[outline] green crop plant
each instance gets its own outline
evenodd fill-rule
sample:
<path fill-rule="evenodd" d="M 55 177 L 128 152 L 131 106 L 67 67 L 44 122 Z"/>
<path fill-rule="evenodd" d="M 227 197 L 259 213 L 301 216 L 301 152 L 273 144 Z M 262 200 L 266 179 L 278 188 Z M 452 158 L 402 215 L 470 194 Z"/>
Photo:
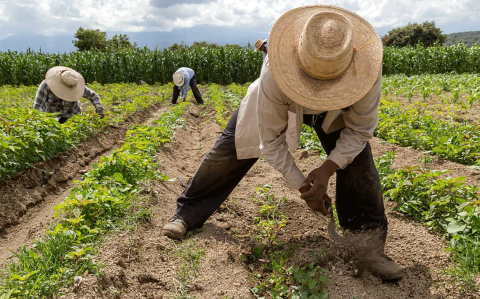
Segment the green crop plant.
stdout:
<path fill-rule="evenodd" d="M 410 101 L 415 94 L 421 94 L 424 101 L 430 98 L 433 92 L 437 100 L 442 102 L 447 101 L 453 103 L 462 102 L 467 103 L 471 106 L 480 100 L 478 93 L 480 86 L 480 76 L 477 74 L 424 74 L 407 76 L 403 74 L 397 74 L 395 75 L 383 76 L 382 81 L 382 93 L 385 95 L 393 95 L 397 97 L 400 95 L 405 97 Z"/>
<path fill-rule="evenodd" d="M 6 100 L 0 108 L 1 115 L 0 120 L 0 181 L 30 166 L 36 162 L 45 160 L 78 144 L 108 125 L 113 125 L 125 120 L 136 111 L 143 110 L 154 104 L 161 103 L 171 91 L 171 84 L 163 86 L 153 86 L 130 84 L 113 84 L 105 86 L 98 84 L 92 84 L 91 87 L 99 93 L 106 110 L 106 117 L 102 119 L 95 114 L 91 105 L 84 107 L 83 115 L 76 115 L 63 125 L 59 124 L 52 115 L 32 110 L 33 100 L 25 101 L 20 100 L 31 95 L 33 98 L 37 87 L 22 88 L 2 87 L 0 88 Z"/>
<path fill-rule="evenodd" d="M 391 200 L 397 203 L 396 209 L 423 223 L 436 231 L 443 233 L 449 240 L 453 258 L 459 265 L 459 271 L 468 277 L 467 282 L 475 275 L 479 275 L 480 249 L 480 189 L 476 186 L 471 186 L 464 183 L 465 177 L 444 177 L 449 172 L 429 170 L 416 167 L 408 167 L 397 170 L 392 167 L 395 156 L 395 152 L 390 152 L 376 161 L 384 194 L 386 200 Z"/>
<path fill-rule="evenodd" d="M 182 115 L 189 103 L 181 103 L 159 117 L 152 126 L 138 125 L 128 132 L 122 147 L 114 151 L 111 155 L 102 157 L 90 172 L 86 174 L 63 202 L 55 207 L 57 216 L 62 213 L 62 219 L 41 238 L 29 246 L 24 246 L 20 252 L 15 253 L 16 259 L 10 263 L 9 269 L 0 276 L 0 296 L 15 298 L 43 298 L 57 296 L 61 290 L 72 283 L 75 276 L 81 276 L 86 270 L 90 273 L 98 273 L 99 267 L 94 257 L 102 237 L 111 230 L 122 226 L 122 221 L 133 218 L 128 214 L 138 213 L 138 221 L 144 218 L 144 210 L 137 207 L 143 182 L 157 178 L 169 179 L 160 173 L 156 153 L 165 143 L 171 141 L 176 128 L 183 125 Z"/>
<path fill-rule="evenodd" d="M 328 298 L 326 270 L 319 265 L 324 256 L 314 253 L 311 261 L 303 265 L 292 265 L 289 259 L 293 256 L 296 246 L 301 246 L 276 241 L 276 235 L 287 225 L 287 217 L 283 212 L 283 208 L 286 202 L 286 198 L 278 199 L 272 191 L 270 185 L 262 185 L 257 188 L 252 200 L 259 208 L 259 216 L 254 219 L 255 225 L 253 239 L 256 244 L 251 254 L 242 255 L 241 259 L 246 263 L 252 272 L 257 285 L 250 290 L 258 298 L 263 298 L 266 293 L 272 298 Z"/>
<path fill-rule="evenodd" d="M 88 83 L 98 82 L 104 84 L 110 83 L 133 82 L 137 83 L 142 80 L 150 84 L 157 83 L 165 84 L 172 81 L 172 74 L 180 67 L 186 65 L 195 70 L 197 82 L 202 83 L 208 83 L 229 84 L 233 82 L 242 83 L 255 80 L 259 73 L 263 59 L 262 55 L 251 47 L 238 47 L 228 46 L 215 48 L 198 46 L 189 48 L 183 47 L 177 50 L 153 50 L 137 48 L 128 50 L 99 52 L 95 51 L 85 51 L 51 54 L 30 51 L 22 52 L 12 51 L 0 52 L 0 85 L 35 85 L 40 83 L 44 78 L 46 71 L 53 66 L 60 65 L 68 66 L 80 72 Z"/>
<path fill-rule="evenodd" d="M 389 142 L 420 149 L 427 150 L 432 154 L 440 156 L 446 159 L 468 165 L 480 165 L 480 137 L 478 133 L 480 129 L 477 125 L 466 122 L 462 123 L 450 122 L 435 118 L 411 107 L 403 108 L 401 104 L 382 100 L 379 110 L 379 124 L 375 132 L 376 136 L 386 140 Z"/>
<path fill-rule="evenodd" d="M 240 96 L 234 93 L 230 92 L 229 88 L 223 88 L 219 85 L 215 84 L 210 84 L 206 93 L 204 96 L 206 100 L 205 101 L 206 105 L 211 105 L 216 112 L 216 122 L 220 124 L 224 129 L 227 124 L 233 111 L 238 108 L 240 104 L 241 98 Z"/>
<path fill-rule="evenodd" d="M 266 242 L 265 247 L 275 243 L 275 240 L 278 233 L 287 223 L 287 217 L 283 214 L 282 209 L 286 202 L 286 198 L 277 199 L 270 191 L 271 185 L 264 185 L 256 188 L 256 195 L 253 199 L 253 202 L 258 204 L 260 216 L 255 218 L 255 227 L 254 231 L 255 237 L 260 243 Z"/>
<path fill-rule="evenodd" d="M 271 252 L 268 256 L 268 262 L 264 265 L 270 273 L 264 281 L 252 288 L 252 293 L 258 298 L 266 298 L 263 296 L 266 292 L 272 298 L 318 299 L 324 299 L 328 298 L 328 291 L 327 286 L 328 282 L 328 278 L 326 274 L 327 270 L 319 265 L 323 258 L 322 255 L 318 256 L 314 253 L 311 261 L 301 266 L 299 265 L 287 266 L 288 260 L 292 255 L 294 249 L 293 245 L 285 244 L 280 244 L 272 248 Z M 244 256 L 244 260 L 254 259 L 255 256 L 248 257 Z"/>
<path fill-rule="evenodd" d="M 426 47 L 420 44 L 416 46 L 409 46 L 400 48 L 392 47 L 385 47 L 383 59 L 383 74 L 386 75 L 400 74 L 411 75 L 449 73 L 451 72 L 462 73 L 479 73 L 480 49 L 480 45 L 477 44 L 471 47 L 464 44 L 458 44 L 445 47 L 441 45 L 437 45 L 430 47 Z"/>

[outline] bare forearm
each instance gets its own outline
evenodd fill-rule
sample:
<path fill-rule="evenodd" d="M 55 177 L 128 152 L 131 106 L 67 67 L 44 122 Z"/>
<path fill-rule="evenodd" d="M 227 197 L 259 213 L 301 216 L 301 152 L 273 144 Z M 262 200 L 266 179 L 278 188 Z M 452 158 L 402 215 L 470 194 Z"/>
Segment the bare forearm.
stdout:
<path fill-rule="evenodd" d="M 321 168 L 325 168 L 330 177 L 331 176 L 332 176 L 339 167 L 338 166 L 336 163 L 330 160 L 326 160 L 322 165 Z"/>

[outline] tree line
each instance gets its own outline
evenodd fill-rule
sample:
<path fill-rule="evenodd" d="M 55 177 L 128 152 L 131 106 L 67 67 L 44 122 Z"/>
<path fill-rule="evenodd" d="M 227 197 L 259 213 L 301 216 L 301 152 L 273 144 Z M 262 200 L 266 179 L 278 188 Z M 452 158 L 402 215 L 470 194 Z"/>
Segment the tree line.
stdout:
<path fill-rule="evenodd" d="M 435 45 L 444 45 L 447 39 L 447 35 L 443 33 L 441 29 L 436 26 L 435 21 L 426 21 L 422 23 L 410 23 L 405 26 L 396 28 L 389 31 L 382 39 L 384 46 L 402 47 L 409 46 L 415 46 L 418 44 L 428 47 Z M 75 34 L 74 46 L 80 51 L 89 51 L 91 50 L 104 51 L 108 49 L 115 51 L 136 48 L 137 44 L 131 42 L 126 34 L 117 34 L 108 40 L 106 33 L 97 29 L 85 29 L 80 27 Z M 242 47 L 238 45 L 227 45 L 221 46 L 215 43 L 208 43 L 203 41 L 193 43 L 192 48 L 201 47 L 209 47 L 214 49 L 220 47 Z M 183 49 L 190 47 L 184 43 L 175 43 L 167 49 L 174 51 L 184 48 Z"/>

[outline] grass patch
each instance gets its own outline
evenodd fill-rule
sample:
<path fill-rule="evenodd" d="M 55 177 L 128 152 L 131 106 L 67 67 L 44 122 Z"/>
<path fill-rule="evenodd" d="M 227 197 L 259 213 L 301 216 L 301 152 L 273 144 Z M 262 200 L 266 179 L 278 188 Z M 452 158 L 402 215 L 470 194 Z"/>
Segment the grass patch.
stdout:
<path fill-rule="evenodd" d="M 178 258 L 178 265 L 176 274 L 176 278 L 174 279 L 173 283 L 175 287 L 176 295 L 172 298 L 181 299 L 185 299 L 194 298 L 190 294 L 194 282 L 198 275 L 198 269 L 201 263 L 201 258 L 204 254 L 205 250 L 202 248 L 198 248 L 193 240 L 192 240 L 179 244 L 174 251 L 171 252 L 172 256 Z"/>

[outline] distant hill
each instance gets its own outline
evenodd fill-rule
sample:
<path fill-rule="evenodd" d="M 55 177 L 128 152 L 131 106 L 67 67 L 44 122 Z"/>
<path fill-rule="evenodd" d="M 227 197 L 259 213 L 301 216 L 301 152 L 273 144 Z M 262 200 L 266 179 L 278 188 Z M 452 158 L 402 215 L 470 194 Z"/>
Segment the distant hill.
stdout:
<path fill-rule="evenodd" d="M 0 40 L 0 51 L 5 52 L 9 50 L 14 51 L 24 52 L 28 49 L 35 52 L 39 52 L 40 50 L 45 53 L 57 53 L 70 52 L 76 50 L 72 42 L 75 38 L 72 36 L 55 36 L 51 37 L 38 34 L 30 34 L 26 35 L 16 35 L 10 36 L 4 39 Z"/>
<path fill-rule="evenodd" d="M 136 42 L 139 47 L 147 47 L 151 49 L 162 49 L 167 48 L 175 43 L 179 44 L 183 43 L 190 45 L 197 41 L 205 41 L 209 43 L 215 43 L 219 45 L 230 44 L 236 44 L 244 46 L 249 43 L 252 45 L 258 39 L 268 38 L 270 28 L 221 27 L 212 25 L 202 25 L 189 28 L 177 29 L 170 31 L 144 32 L 107 32 L 107 37 L 111 38 L 114 34 L 127 34 L 131 42 Z M 76 49 L 71 41 L 75 40 L 73 32 L 72 35 L 54 36 L 46 36 L 38 34 L 20 35 L 14 35 L 0 40 L 0 52 L 11 50 L 14 51 L 25 51 L 28 49 L 37 52 L 41 49 L 45 53 L 59 53 L 75 51 Z M 448 34 L 445 45 L 449 45 L 461 42 L 471 45 L 475 43 L 480 43 L 480 31 L 471 31 Z"/>
<path fill-rule="evenodd" d="M 464 43 L 471 46 L 472 45 L 476 43 L 480 43 L 480 31 L 468 31 L 466 32 L 461 32 L 448 34 L 445 43 L 445 45 L 450 45 L 463 42 Z"/>
<path fill-rule="evenodd" d="M 237 44 L 245 47 L 249 42 L 252 46 L 256 40 L 267 38 L 269 34 L 268 30 L 256 28 L 246 28 L 224 27 L 209 25 L 202 25 L 189 28 L 177 29 L 171 31 L 145 32 L 107 32 L 107 37 L 111 37 L 116 34 L 125 34 L 129 37 L 131 42 L 136 42 L 138 46 L 143 48 L 145 46 L 151 49 L 162 49 L 167 48 L 175 43 L 179 44 L 183 43 L 190 45 L 197 41 L 205 41 L 209 43 L 215 43 L 219 45 L 230 44 Z M 0 40 L 0 51 L 25 51 L 29 48 L 37 53 L 40 49 L 45 53 L 59 53 L 74 51 L 76 50 L 72 42 L 75 38 L 73 33 L 70 37 L 69 35 L 48 37 L 42 35 L 32 34 L 33 35 L 10 36 L 4 39 Z"/>

